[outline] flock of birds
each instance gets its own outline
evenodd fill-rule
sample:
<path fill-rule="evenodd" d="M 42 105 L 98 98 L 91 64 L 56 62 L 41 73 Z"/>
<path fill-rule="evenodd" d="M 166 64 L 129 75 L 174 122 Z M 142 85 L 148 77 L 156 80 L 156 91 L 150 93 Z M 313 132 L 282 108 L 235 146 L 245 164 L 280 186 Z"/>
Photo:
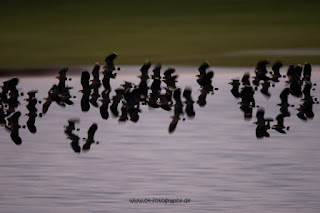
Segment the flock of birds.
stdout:
<path fill-rule="evenodd" d="M 167 68 L 161 77 L 161 65 L 157 64 L 153 69 L 153 76 L 148 74 L 152 64 L 147 60 L 140 69 L 140 83 L 136 85 L 133 83 L 126 81 L 118 88 L 114 90 L 115 94 L 110 99 L 110 94 L 112 90 L 110 80 L 116 78 L 117 72 L 121 69 L 115 67 L 114 61 L 117 57 L 117 53 L 113 53 L 107 56 L 105 60 L 106 64 L 101 68 L 100 64 L 96 63 L 92 71 L 92 80 L 89 71 L 83 71 L 81 74 L 81 83 L 82 89 L 78 92 L 82 92 L 81 105 L 81 111 L 88 112 L 92 106 L 99 108 L 101 118 L 107 120 L 109 117 L 109 110 L 116 119 L 120 122 L 125 122 L 129 120 L 135 123 L 139 121 L 140 105 L 147 105 L 152 108 L 158 108 L 167 111 L 174 110 L 168 130 L 169 134 L 174 132 L 181 117 L 185 120 L 184 113 L 190 118 L 195 117 L 194 104 L 191 87 L 183 90 L 176 86 L 178 76 L 175 72 L 175 68 Z M 71 98 L 77 98 L 69 93 L 72 88 L 66 85 L 66 81 L 73 79 L 67 77 L 68 68 L 64 68 L 59 71 L 59 76 L 55 77 L 60 81 L 50 88 L 43 104 L 37 100 L 36 96 L 37 90 L 33 90 L 27 93 L 30 96 L 26 99 L 29 112 L 26 114 L 29 118 L 26 124 L 28 129 L 31 133 L 36 133 L 37 129 L 35 123 L 37 117 L 43 117 L 49 110 L 53 102 L 63 107 L 74 104 Z M 14 78 L 7 81 L 3 82 L 2 90 L 0 94 L 0 125 L 5 127 L 10 133 L 10 137 L 15 144 L 22 145 L 22 140 L 19 134 L 19 129 L 26 127 L 19 125 L 19 119 L 22 113 L 16 110 L 20 104 L 18 97 L 25 95 L 17 90 L 17 86 L 19 82 L 19 78 Z M 89 129 L 87 138 L 82 138 L 86 141 L 82 147 L 79 144 L 80 138 L 74 131 L 79 130 L 74 127 L 80 121 L 77 119 L 70 119 L 65 127 L 65 133 L 67 138 L 71 140 L 71 147 L 77 153 L 89 150 L 92 144 L 100 143 L 94 140 L 94 135 L 98 128 L 97 124 L 93 123 Z M 207 103 L 206 98 L 208 94 L 214 94 L 214 90 L 219 90 L 213 87 L 212 82 L 214 75 L 214 71 L 206 71 L 211 66 L 206 62 L 199 67 L 199 75 L 197 75 L 197 81 L 200 87 L 200 94 L 196 103 L 203 108 Z M 42 112 L 38 113 L 36 104 L 42 104 Z M 152 84 L 148 86 L 149 79 L 152 79 Z M 101 81 L 100 78 L 100 73 L 104 74 Z M 100 87 L 103 87 L 103 92 L 99 92 Z M 98 102 L 101 102 L 100 107 Z"/>
<path fill-rule="evenodd" d="M 268 60 L 264 60 L 257 63 L 255 70 L 255 75 L 251 83 L 250 73 L 245 73 L 240 81 L 239 79 L 233 79 L 230 83 L 232 86 L 231 92 L 235 98 L 241 98 L 240 107 L 244 114 L 244 118 L 248 119 L 252 118 L 253 108 L 257 107 L 258 108 L 256 115 L 257 121 L 253 123 L 256 124 L 256 138 L 270 137 L 268 131 L 270 128 L 275 130 L 280 133 L 284 134 L 291 128 L 284 125 L 284 118 L 292 116 L 288 109 L 295 106 L 287 102 L 289 95 L 298 98 L 303 102 L 297 110 L 297 117 L 303 120 L 311 119 L 314 117 L 313 108 L 313 104 L 319 104 L 319 101 L 311 95 L 311 90 L 317 84 L 312 84 L 311 80 L 312 68 L 309 63 L 305 63 L 304 66 L 300 65 L 290 65 L 285 76 L 280 74 L 280 68 L 284 65 L 279 61 L 275 62 L 272 67 L 272 71 L 268 72 L 267 70 Z M 286 85 L 289 85 L 283 89 L 279 96 L 281 101 L 278 105 L 280 108 L 280 112 L 275 118 L 277 122 L 273 127 L 269 124 L 275 120 L 272 118 L 264 118 L 265 110 L 257 105 L 256 104 L 254 96 L 256 90 L 261 86 L 260 92 L 267 97 L 271 96 L 269 89 L 272 84 L 273 88 L 277 82 L 278 83 L 280 78 L 287 78 Z M 244 86 L 239 90 L 240 85 Z"/>
<path fill-rule="evenodd" d="M 112 89 L 110 84 L 110 80 L 116 78 L 117 73 L 114 72 L 121 69 L 114 66 L 114 60 L 117 56 L 114 52 L 105 59 L 106 65 L 102 68 L 103 79 L 100 80 L 99 75 L 101 68 L 97 62 L 92 71 L 93 78 L 90 82 L 90 73 L 84 70 L 81 75 L 82 95 L 81 102 L 81 110 L 85 112 L 89 111 L 91 105 L 95 107 L 99 107 L 101 119 L 109 119 L 109 109 L 113 116 L 120 122 L 125 122 L 129 120 L 135 123 L 139 121 L 140 105 L 147 105 L 152 108 L 157 108 L 169 111 L 173 109 L 174 113 L 171 117 L 171 121 L 168 130 L 170 134 L 174 132 L 181 117 L 185 113 L 190 118 L 195 117 L 194 102 L 191 95 L 193 91 L 189 88 L 185 88 L 183 92 L 176 85 L 178 76 L 173 68 L 166 69 L 161 77 L 161 65 L 157 64 L 153 70 L 153 75 L 149 76 L 148 72 L 151 67 L 151 63 L 147 60 L 140 69 L 141 75 L 139 75 L 140 83 L 137 85 L 127 81 L 120 85 L 120 88 L 115 89 L 115 95 L 110 98 L 110 93 Z M 200 86 L 200 94 L 197 103 L 202 107 L 206 105 L 206 95 L 218 89 L 212 86 L 213 71 L 205 72 L 211 66 L 206 62 L 199 67 L 199 73 L 197 82 Z M 80 153 L 82 148 L 79 145 L 79 137 L 73 133 L 77 120 L 70 119 L 65 132 L 71 141 L 71 147 L 75 152 Z M 88 132 L 88 137 L 85 144 L 83 145 L 82 150 L 89 150 L 92 143 L 98 143 L 94 141 L 94 135 L 97 129 L 97 125 L 93 123 Z M 102 82 L 103 90 L 100 96 L 99 90 Z M 153 81 L 149 88 L 148 81 L 151 77 Z M 66 77 L 60 73 L 59 79 L 66 79 Z M 162 81 L 165 84 L 163 93 L 161 85 Z M 182 95 L 186 101 L 180 100 Z M 98 102 L 102 102 L 100 108 Z"/>
<path fill-rule="evenodd" d="M 140 105 L 147 105 L 152 108 L 158 108 L 167 111 L 174 110 L 168 130 L 169 134 L 174 132 L 181 117 L 185 120 L 185 114 L 190 118 L 195 117 L 194 104 L 204 107 L 207 103 L 206 99 L 208 94 L 214 94 L 214 90 L 219 90 L 211 84 L 215 73 L 209 69 L 211 65 L 207 62 L 202 63 L 198 69 L 197 82 L 200 87 L 200 94 L 197 101 L 193 101 L 191 88 L 182 89 L 176 86 L 178 75 L 173 67 L 166 69 L 161 77 L 161 64 L 156 64 L 152 71 L 153 75 L 148 75 L 152 64 L 147 60 L 140 69 L 140 83 L 136 84 L 126 81 L 117 88 L 114 95 L 110 98 L 111 88 L 111 79 L 115 79 L 120 68 L 114 66 L 114 61 L 117 57 L 117 53 L 112 53 L 105 58 L 106 65 L 102 67 L 97 62 L 92 71 L 92 80 L 89 71 L 82 71 L 81 76 L 81 111 L 87 112 L 93 107 L 99 108 L 101 118 L 107 120 L 110 112 L 120 122 L 130 121 L 139 122 Z M 266 66 L 270 63 L 266 60 L 258 62 L 252 82 L 249 73 L 245 73 L 241 80 L 235 79 L 230 82 L 232 86 L 231 92 L 236 99 L 241 98 L 240 108 L 244 113 L 244 119 L 252 118 L 253 108 L 259 107 L 257 111 L 256 134 L 257 138 L 269 137 L 268 129 L 272 128 L 281 133 L 290 128 L 284 126 L 284 118 L 290 116 L 288 99 L 289 95 L 302 98 L 303 103 L 298 110 L 297 116 L 301 119 L 306 120 L 313 117 L 312 105 L 319 102 L 311 96 L 311 65 L 307 63 L 303 67 L 299 65 L 290 65 L 286 76 L 281 76 L 280 69 L 283 66 L 281 62 L 276 62 L 272 67 L 272 72 L 268 73 Z M 17 86 L 19 82 L 19 78 L 13 78 L 3 83 L 2 90 L 0 94 L 0 125 L 5 127 L 10 132 L 10 136 L 13 142 L 18 145 L 22 145 L 22 140 L 19 134 L 19 128 L 27 128 L 32 133 L 37 133 L 36 117 L 43 117 L 49 110 L 51 104 L 55 103 L 63 107 L 74 104 L 70 92 L 74 88 L 66 86 L 66 81 L 73 79 L 67 77 L 68 68 L 63 68 L 57 77 L 59 82 L 51 87 L 43 104 L 36 97 L 37 90 L 29 91 L 26 106 L 28 110 L 26 126 L 18 125 L 21 112 L 16 110 L 20 104 L 18 98 L 25 95 L 17 90 Z M 271 127 L 272 118 L 264 118 L 265 113 L 263 108 L 256 105 L 254 97 L 255 90 L 261 85 L 261 93 L 267 97 L 271 95 L 268 90 L 270 86 L 274 86 L 282 78 L 287 76 L 289 88 L 284 88 L 280 95 L 280 114 L 276 117 L 277 123 Z M 91 145 L 100 143 L 93 139 L 98 127 L 94 122 L 87 131 L 88 137 L 84 138 L 85 142 L 81 147 L 79 143 L 80 138 L 76 133 L 76 124 L 81 120 L 77 119 L 70 119 L 65 127 L 64 132 L 69 140 L 72 150 L 77 153 L 90 150 Z M 42 112 L 38 113 L 36 104 L 42 104 Z M 104 75 L 100 81 L 100 74 Z M 99 92 L 102 86 L 104 91 Z M 152 79 L 151 85 L 148 80 Z"/>

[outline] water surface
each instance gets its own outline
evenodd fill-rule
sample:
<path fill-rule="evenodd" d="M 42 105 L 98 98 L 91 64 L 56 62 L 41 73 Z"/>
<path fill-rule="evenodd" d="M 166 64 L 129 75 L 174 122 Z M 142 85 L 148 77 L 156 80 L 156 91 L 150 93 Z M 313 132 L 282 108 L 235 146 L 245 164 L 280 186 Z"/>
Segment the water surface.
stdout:
<path fill-rule="evenodd" d="M 173 112 L 141 106 L 140 120 L 136 123 L 128 122 L 119 124 L 116 118 L 110 116 L 108 120 L 100 118 L 99 109 L 92 106 L 88 113 L 82 112 L 80 106 L 80 75 L 74 75 L 67 85 L 74 86 L 70 93 L 78 98 L 73 99 L 74 105 L 63 108 L 53 103 L 46 115 L 36 119 L 37 133 L 32 135 L 27 129 L 20 129 L 20 134 L 23 141 L 21 146 L 17 146 L 12 142 L 8 132 L 1 126 L 0 131 L 0 204 L 1 212 L 106 212 L 228 212 L 320 212 L 320 158 L 319 133 L 320 121 L 319 117 L 320 105 L 315 104 L 313 108 L 315 118 L 306 122 L 299 119 L 295 110 L 300 102 L 299 98 L 289 97 L 289 102 L 296 106 L 289 109 L 292 117 L 286 118 L 285 123 L 291 129 L 282 135 L 274 130 L 269 130 L 271 137 L 258 140 L 255 135 L 254 117 L 245 121 L 237 103 L 241 100 L 234 98 L 230 92 L 230 79 L 241 78 L 245 71 L 254 71 L 249 68 L 216 68 L 212 85 L 220 89 L 207 97 L 207 104 L 204 108 L 195 104 L 196 115 L 194 119 L 181 120 L 173 134 L 168 134 L 168 128 Z M 94 144 L 88 153 L 75 154 L 70 147 L 70 141 L 63 132 L 69 118 L 80 118 L 78 135 L 82 138 L 87 136 L 87 130 L 94 121 L 99 125 L 95 137 L 99 144 Z M 46 97 L 51 85 L 58 82 L 52 75 L 41 77 L 21 77 L 18 87 L 24 94 L 33 89 L 39 90 L 36 96 L 39 100 Z M 279 83 L 270 88 L 271 98 L 267 99 L 257 90 L 255 96 L 257 104 L 265 108 L 266 116 L 274 118 L 279 114 L 279 94 L 285 86 L 283 78 Z M 177 71 L 180 75 L 177 86 L 183 89 L 187 86 L 192 87 L 192 97 L 196 101 L 200 93 L 196 79 L 197 67 L 176 67 Z M 134 204 L 129 202 L 129 198 L 190 198 L 192 203 L 180 204 Z M 139 67 L 125 66 L 111 83 L 113 89 L 117 88 L 124 80 L 138 83 Z M 320 84 L 320 67 L 313 67 L 312 82 Z M 23 115 L 27 113 L 25 97 L 19 97 L 21 104 L 19 109 Z M 311 93 L 315 97 L 320 97 L 318 87 Z M 21 116 L 20 123 L 25 124 L 27 116 Z M 1 77 L 1 82 L 9 78 Z M 282 72 L 287 72 L 283 67 Z"/>

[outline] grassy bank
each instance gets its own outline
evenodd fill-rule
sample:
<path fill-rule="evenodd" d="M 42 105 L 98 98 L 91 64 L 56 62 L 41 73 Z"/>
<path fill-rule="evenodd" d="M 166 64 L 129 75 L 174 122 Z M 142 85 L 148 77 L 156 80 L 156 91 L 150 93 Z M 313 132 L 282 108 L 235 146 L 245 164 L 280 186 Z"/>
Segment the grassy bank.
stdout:
<path fill-rule="evenodd" d="M 135 1 L 124 0 L 120 1 L 100 1 L 80 2 L 72 0 L 68 1 L 7 1 L 1 3 L 0 24 L 1 28 L 0 39 L 0 66 L 39 66 L 92 64 L 97 61 L 103 62 L 104 57 L 111 52 L 118 52 L 117 64 L 142 64 L 147 58 L 155 63 L 197 65 L 204 60 L 208 60 L 211 64 L 232 66 L 255 65 L 257 60 L 267 58 L 271 60 L 280 59 L 287 63 L 301 63 L 308 61 L 314 64 L 320 64 L 320 54 L 310 55 L 274 55 L 235 54 L 240 51 L 253 50 L 320 48 L 320 2 L 309 0 L 276 1 L 230 0 L 168 1 L 170 0 L 154 1 L 141 0 Z"/>

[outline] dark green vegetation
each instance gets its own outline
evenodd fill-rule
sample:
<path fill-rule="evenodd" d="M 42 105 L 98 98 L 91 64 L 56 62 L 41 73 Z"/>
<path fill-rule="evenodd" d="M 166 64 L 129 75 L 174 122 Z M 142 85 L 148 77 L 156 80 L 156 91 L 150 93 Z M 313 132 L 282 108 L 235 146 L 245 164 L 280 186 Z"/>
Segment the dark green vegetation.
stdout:
<path fill-rule="evenodd" d="M 174 1 L 170 0 L 152 1 L 143 0 L 137 1 L 122 0 L 116 1 L 71 1 L 5 1 L 1 2 L 0 21 L 1 30 L 0 37 L 0 66 L 36 66 L 93 64 L 97 61 L 103 62 L 104 57 L 111 52 L 118 52 L 117 64 L 142 64 L 147 58 L 154 63 L 198 65 L 204 60 L 208 60 L 212 65 L 239 66 L 245 65 L 254 66 L 259 59 L 267 58 L 271 60 L 280 59 L 287 63 L 301 63 L 308 61 L 313 64 L 320 64 L 320 1 L 304 0 L 278 1 L 232 0 L 222 0 Z M 313 55 L 269 55 L 233 54 L 233 52 L 250 50 L 279 49 L 284 49 L 298 48 L 318 48 L 318 53 Z"/>

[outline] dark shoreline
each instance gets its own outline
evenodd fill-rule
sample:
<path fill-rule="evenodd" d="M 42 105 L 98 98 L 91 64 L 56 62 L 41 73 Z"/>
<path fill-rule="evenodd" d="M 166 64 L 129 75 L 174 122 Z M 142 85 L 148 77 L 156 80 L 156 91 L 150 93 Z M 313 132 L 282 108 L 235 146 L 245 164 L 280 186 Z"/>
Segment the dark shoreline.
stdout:
<path fill-rule="evenodd" d="M 9 76 L 9 77 L 14 76 L 45 76 L 49 75 L 56 74 L 63 68 L 67 66 L 53 66 L 51 67 L 0 67 L 0 77 Z M 68 73 L 72 75 L 80 73 L 86 69 L 90 70 L 90 66 L 84 66 L 86 65 L 82 66 L 68 66 Z"/>
<path fill-rule="evenodd" d="M 76 66 L 59 66 L 37 67 L 0 67 L 0 77 L 17 77 L 36 76 L 36 77 L 40 76 L 44 76 L 57 75 L 60 70 L 66 67 L 68 67 L 68 74 L 73 76 L 77 75 L 81 75 L 81 72 L 86 70 L 91 72 L 93 68 L 93 65 L 77 65 Z M 176 68 L 179 73 L 183 70 L 183 67 L 188 67 L 192 68 L 195 73 L 197 72 L 197 66 L 179 65 L 167 65 L 163 68 L 171 67 Z M 220 72 L 218 71 L 226 72 L 234 69 L 236 67 L 230 66 L 231 67 L 225 66 L 220 66 L 214 67 L 211 68 L 215 71 Z M 136 67 L 138 74 L 141 65 L 119 65 L 122 74 L 128 73 L 126 72 L 126 68 L 131 66 Z M 255 67 L 244 67 L 240 66 L 236 68 L 238 68 L 249 71 L 253 71 Z M 318 71 L 320 65 L 316 64 L 312 66 L 314 71 Z M 284 67 L 283 70 L 287 70 Z"/>

